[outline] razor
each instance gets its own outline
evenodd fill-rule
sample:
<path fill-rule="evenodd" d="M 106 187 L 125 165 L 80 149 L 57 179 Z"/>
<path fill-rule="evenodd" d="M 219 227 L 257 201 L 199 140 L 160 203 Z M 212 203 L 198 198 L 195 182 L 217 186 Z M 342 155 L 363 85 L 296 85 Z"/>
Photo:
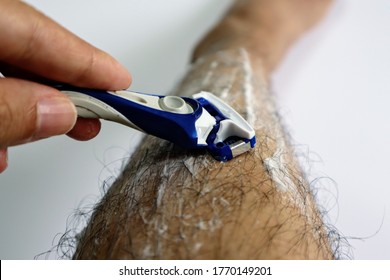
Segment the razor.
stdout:
<path fill-rule="evenodd" d="M 109 91 L 82 88 L 66 85 L 57 85 L 56 88 L 66 94 L 76 106 L 78 116 L 86 118 L 98 118 L 116 122 L 148 134 L 167 140 L 185 148 L 191 149 L 206 148 L 216 160 L 225 162 L 248 151 L 255 146 L 256 140 L 254 129 L 249 125 L 247 121 L 230 106 L 211 93 L 202 91 L 189 97 L 169 96 L 141 93 L 127 90 Z"/>

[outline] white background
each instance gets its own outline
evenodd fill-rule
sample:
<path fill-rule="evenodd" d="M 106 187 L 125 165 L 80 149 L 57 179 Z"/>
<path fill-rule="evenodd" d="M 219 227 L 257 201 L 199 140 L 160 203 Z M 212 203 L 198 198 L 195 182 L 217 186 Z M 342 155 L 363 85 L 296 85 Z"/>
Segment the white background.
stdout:
<path fill-rule="evenodd" d="M 388 76 L 390 72 L 390 2 L 385 0 L 339 0 L 334 6 L 326 19 L 294 45 L 272 78 L 272 88 L 277 98 L 281 114 L 300 154 L 299 158 L 312 179 L 322 205 L 329 210 L 326 220 L 337 228 L 351 245 L 343 248 L 350 257 L 358 259 L 390 259 L 390 191 L 389 176 L 390 137 L 389 126 L 390 112 L 387 108 L 390 100 Z M 67 229 L 72 229 L 82 218 L 76 219 L 75 210 L 81 207 L 87 209 L 100 198 L 103 186 L 109 185 L 118 174 L 139 140 L 140 134 L 123 126 L 104 122 L 102 131 L 96 139 L 88 142 L 77 142 L 62 136 L 10 149 L 9 169 L 0 176 L 0 259 L 30 259 L 52 248 Z M 134 77 L 132 90 L 167 94 L 185 72 L 193 46 L 218 19 L 231 2 L 222 0 L 181 1 L 177 0 L 154 1 L 148 0 L 139 1 L 133 0 L 124 1 L 30 0 L 32 4 L 84 39 L 110 53 L 129 69 Z M 58 258 L 57 251 L 39 258 Z"/>

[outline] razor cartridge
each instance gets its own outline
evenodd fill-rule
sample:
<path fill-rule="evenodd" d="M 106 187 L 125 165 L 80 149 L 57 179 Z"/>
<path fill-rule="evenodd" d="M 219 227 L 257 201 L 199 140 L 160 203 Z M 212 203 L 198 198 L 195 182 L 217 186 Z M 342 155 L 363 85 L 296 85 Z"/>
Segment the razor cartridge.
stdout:
<path fill-rule="evenodd" d="M 124 90 L 116 91 L 107 91 L 82 88 L 65 85 L 57 85 L 56 88 L 68 96 L 75 105 L 79 116 L 86 118 L 98 118 L 116 122 L 169 141 L 188 149 L 207 148 L 213 157 L 219 161 L 227 161 L 239 155 L 248 151 L 255 146 L 256 140 L 255 133 L 252 127 L 231 107 L 211 93 L 207 92 L 202 92 L 195 94 L 190 98 L 186 97 L 155 95 Z"/>

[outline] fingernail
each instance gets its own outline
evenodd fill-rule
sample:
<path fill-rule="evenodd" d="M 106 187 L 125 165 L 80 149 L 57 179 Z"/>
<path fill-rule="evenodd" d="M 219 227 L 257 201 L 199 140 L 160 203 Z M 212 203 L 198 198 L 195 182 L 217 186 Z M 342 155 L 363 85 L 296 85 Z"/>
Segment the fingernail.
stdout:
<path fill-rule="evenodd" d="M 77 117 L 77 113 L 75 107 L 71 101 L 64 97 L 55 97 L 51 98 L 44 99 L 38 102 L 37 109 L 37 130 L 34 136 L 35 140 L 46 138 L 51 136 L 63 134 L 68 132 L 74 125 L 76 121 Z"/>

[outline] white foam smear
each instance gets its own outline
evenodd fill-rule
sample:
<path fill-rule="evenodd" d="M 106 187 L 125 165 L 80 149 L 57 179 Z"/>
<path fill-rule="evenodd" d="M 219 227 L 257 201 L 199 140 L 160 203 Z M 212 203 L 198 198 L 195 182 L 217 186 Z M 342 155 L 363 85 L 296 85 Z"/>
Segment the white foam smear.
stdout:
<path fill-rule="evenodd" d="M 162 202 L 162 201 L 165 191 L 167 184 L 168 178 L 169 180 L 170 175 L 168 171 L 168 165 L 163 166 L 163 170 L 161 176 L 161 182 L 158 188 L 157 199 L 157 207 L 160 207 Z"/>
<path fill-rule="evenodd" d="M 289 155 L 287 155 L 288 149 L 284 137 L 278 137 L 277 148 L 272 156 L 263 160 L 263 163 L 276 189 L 286 196 L 285 197 L 287 205 L 295 206 L 307 220 L 311 224 L 316 224 L 315 206 L 313 198 L 312 198 L 304 177 L 292 168 L 292 163 L 286 160 Z M 313 233 L 318 236 L 321 233 L 314 230 Z"/>
<path fill-rule="evenodd" d="M 209 84 L 214 73 L 214 71 L 217 67 L 218 65 L 218 61 L 213 61 L 210 65 L 209 69 L 204 78 L 202 82 L 203 87 L 204 85 L 208 85 Z"/>
<path fill-rule="evenodd" d="M 246 119 L 248 123 L 252 126 L 253 126 L 255 118 L 255 115 L 253 109 L 253 73 L 252 69 L 248 52 L 244 49 L 242 47 L 239 51 L 241 56 L 243 60 L 244 82 L 244 91 L 245 103 L 247 115 Z"/>
<path fill-rule="evenodd" d="M 292 180 L 289 170 L 283 162 L 282 155 L 283 152 L 281 150 L 277 150 L 272 157 L 270 157 L 264 160 L 264 164 L 274 183 L 277 188 L 281 191 L 286 192 L 291 192 L 289 193 L 295 192 L 295 184 Z"/>

